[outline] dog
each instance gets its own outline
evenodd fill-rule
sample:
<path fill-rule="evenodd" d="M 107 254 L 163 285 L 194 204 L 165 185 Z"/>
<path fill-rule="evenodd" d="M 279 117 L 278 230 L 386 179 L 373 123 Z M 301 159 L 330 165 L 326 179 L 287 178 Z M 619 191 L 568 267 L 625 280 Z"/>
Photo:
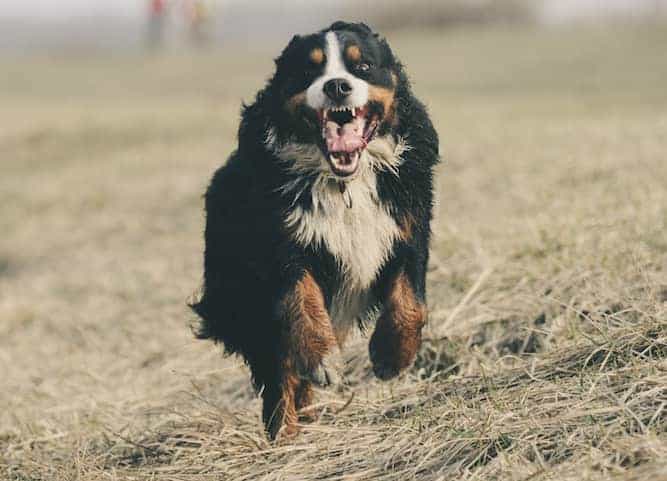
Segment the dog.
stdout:
<path fill-rule="evenodd" d="M 438 136 L 423 104 L 414 97 L 405 70 L 385 40 L 363 23 L 336 22 L 315 34 L 294 37 L 275 61 L 275 73 L 250 105 L 243 105 L 237 148 L 213 177 L 205 195 L 206 220 L 203 286 L 198 300 L 190 305 L 201 320 L 196 336 L 223 343 L 227 352 L 241 355 L 251 370 L 252 380 L 263 401 L 263 420 L 269 438 L 297 433 L 298 414 L 312 403 L 313 387 L 335 384 L 340 381 L 341 349 L 350 330 L 358 324 L 376 323 L 368 346 L 374 374 L 383 381 L 394 377 L 414 362 L 427 316 L 425 275 L 427 269 L 433 201 L 433 171 L 440 158 Z"/>

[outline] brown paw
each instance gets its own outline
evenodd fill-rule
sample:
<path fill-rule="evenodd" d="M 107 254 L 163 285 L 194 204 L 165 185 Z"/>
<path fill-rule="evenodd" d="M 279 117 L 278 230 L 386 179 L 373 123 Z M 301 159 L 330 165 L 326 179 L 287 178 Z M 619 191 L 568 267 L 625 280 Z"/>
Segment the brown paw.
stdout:
<path fill-rule="evenodd" d="M 279 430 L 274 437 L 270 438 L 274 441 L 278 443 L 289 442 L 296 438 L 301 430 L 301 428 L 296 421 L 291 422 L 287 422 L 281 426 Z"/>
<path fill-rule="evenodd" d="M 318 386 L 324 387 L 329 386 L 335 386 L 340 384 L 342 379 L 341 375 L 343 366 L 342 356 L 340 350 L 336 347 L 322 358 L 321 362 L 311 368 L 306 367 L 303 364 L 299 365 L 297 371 L 300 378 L 304 380 L 309 381 Z"/>
<path fill-rule="evenodd" d="M 327 406 L 321 406 L 314 405 L 312 406 L 307 406 L 303 408 L 298 411 L 298 419 L 300 423 L 312 423 L 317 421 L 324 413 L 328 411 Z"/>
<path fill-rule="evenodd" d="M 379 324 L 376 329 L 371 338 L 369 345 L 369 352 L 375 376 L 382 380 L 388 380 L 394 378 L 403 370 L 410 366 L 413 362 L 416 356 L 417 351 L 421 343 L 421 329 L 413 331 L 393 329 Z"/>

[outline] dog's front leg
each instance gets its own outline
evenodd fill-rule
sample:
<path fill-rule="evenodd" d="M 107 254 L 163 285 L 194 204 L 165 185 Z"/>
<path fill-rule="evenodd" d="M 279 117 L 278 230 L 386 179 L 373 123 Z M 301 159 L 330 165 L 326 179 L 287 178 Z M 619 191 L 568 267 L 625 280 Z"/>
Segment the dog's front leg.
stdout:
<path fill-rule="evenodd" d="M 297 411 L 310 403 L 311 397 L 311 383 L 324 386 L 337 383 L 339 379 L 339 349 L 327 310 L 322 290 L 311 273 L 306 271 L 282 300 L 279 307 L 282 326 L 281 352 L 278 379 L 264 397 L 264 418 L 269 435 L 273 440 L 282 428 L 286 436 L 296 433 Z"/>
<path fill-rule="evenodd" d="M 339 380 L 339 373 L 340 351 L 326 306 L 323 292 L 312 274 L 306 271 L 283 303 L 285 315 L 285 325 L 287 329 L 287 349 L 294 364 L 298 377 L 322 386 L 337 384 Z"/>
<path fill-rule="evenodd" d="M 427 318 L 427 309 L 424 301 L 416 295 L 413 283 L 405 270 L 401 270 L 389 280 L 385 298 L 385 303 L 383 312 L 379 318 L 369 344 L 369 352 L 375 375 L 382 380 L 390 379 L 398 375 L 400 371 L 411 365 L 421 344 L 421 332 Z"/>

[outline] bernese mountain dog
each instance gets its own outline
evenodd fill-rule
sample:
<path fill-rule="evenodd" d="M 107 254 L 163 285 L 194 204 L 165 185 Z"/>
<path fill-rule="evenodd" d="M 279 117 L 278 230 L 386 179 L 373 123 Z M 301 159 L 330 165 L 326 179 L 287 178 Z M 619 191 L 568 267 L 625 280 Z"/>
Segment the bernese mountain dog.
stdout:
<path fill-rule="evenodd" d="M 389 380 L 412 363 L 421 342 L 421 332 L 427 317 L 425 284 L 433 200 L 433 169 L 439 159 L 437 135 L 422 103 L 414 97 L 406 72 L 385 40 L 363 23 L 337 22 L 315 34 L 294 37 L 276 60 L 276 72 L 250 105 L 244 106 L 238 136 L 238 148 L 214 175 L 205 196 L 206 216 L 203 290 L 192 307 L 201 320 L 198 337 L 224 343 L 227 352 L 241 355 L 251 370 L 253 383 L 263 399 L 263 420 L 269 437 L 296 432 L 299 411 L 312 403 L 312 387 L 335 384 L 340 380 L 341 348 L 352 327 L 375 323 L 368 350 L 376 377 Z"/>

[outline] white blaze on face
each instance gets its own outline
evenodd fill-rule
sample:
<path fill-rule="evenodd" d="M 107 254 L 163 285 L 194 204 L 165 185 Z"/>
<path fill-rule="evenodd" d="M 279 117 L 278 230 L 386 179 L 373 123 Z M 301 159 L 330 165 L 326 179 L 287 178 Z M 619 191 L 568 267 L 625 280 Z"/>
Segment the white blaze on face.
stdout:
<path fill-rule="evenodd" d="M 323 90 L 324 84 L 328 81 L 335 78 L 341 78 L 347 80 L 352 87 L 352 91 L 345 101 L 345 106 L 356 107 L 362 107 L 367 103 L 369 87 L 367 82 L 353 75 L 346 69 L 338 39 L 335 32 L 328 32 L 325 37 L 326 45 L 325 49 L 326 57 L 326 64 L 324 74 L 315 80 L 306 91 L 306 102 L 312 108 L 317 110 L 334 106 Z"/>

